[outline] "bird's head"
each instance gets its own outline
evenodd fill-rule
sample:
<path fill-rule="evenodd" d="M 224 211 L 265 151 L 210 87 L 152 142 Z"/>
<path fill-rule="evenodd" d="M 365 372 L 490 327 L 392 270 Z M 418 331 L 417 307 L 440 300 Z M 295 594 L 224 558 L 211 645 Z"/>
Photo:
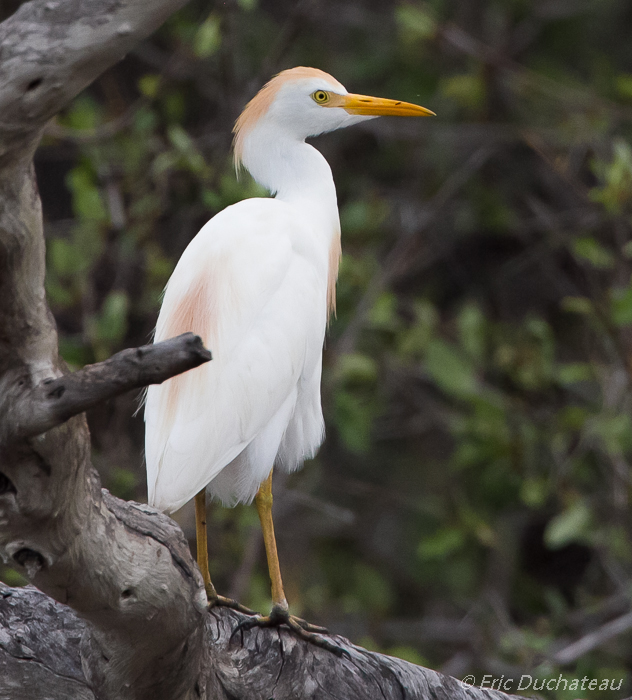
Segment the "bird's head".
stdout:
<path fill-rule="evenodd" d="M 270 80 L 248 104 L 237 121 L 234 129 L 235 137 L 234 149 L 236 164 L 241 162 L 246 141 L 255 129 L 264 129 L 272 139 L 276 135 L 302 141 L 310 137 L 382 115 L 403 116 L 431 116 L 433 112 L 423 107 L 405 102 L 348 93 L 344 86 L 329 74 L 315 68 L 297 67 L 283 71 Z"/>

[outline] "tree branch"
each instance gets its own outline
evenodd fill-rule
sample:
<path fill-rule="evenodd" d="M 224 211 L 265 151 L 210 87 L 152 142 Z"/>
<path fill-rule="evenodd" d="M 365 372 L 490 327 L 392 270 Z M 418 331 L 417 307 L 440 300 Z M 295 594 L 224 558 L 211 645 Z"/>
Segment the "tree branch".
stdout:
<path fill-rule="evenodd" d="M 0 154 L 12 149 L 23 139 L 28 139 L 106 69 L 118 61 L 141 40 L 153 32 L 177 9 L 186 4 L 186 0 L 127 0 L 73 0 L 35 0 L 23 4 L 14 15 L 0 25 L 0 42 L 3 60 L 0 64 Z"/>
<path fill-rule="evenodd" d="M 632 612 L 630 612 L 604 624 L 597 629 L 585 635 L 576 641 L 558 651 L 551 657 L 556 664 L 565 665 L 573 663 L 586 654 L 613 638 L 627 631 L 632 628 Z"/>
<path fill-rule="evenodd" d="M 215 700 L 251 700 L 255 698 L 282 700 L 365 700 L 372 697 L 388 700 L 508 700 L 512 697 L 500 692 L 472 687 L 454 679 L 395 658 L 364 650 L 339 637 L 335 639 L 348 653 L 342 658 L 298 640 L 287 630 L 257 629 L 242 634 L 235 629 L 244 616 L 220 607 L 206 616 L 205 637 L 209 642 L 206 673 L 200 683 L 200 696 Z M 12 589 L 0 585 L 0 637 L 8 630 L 12 641 L 0 644 L 0 697 L 34 700 L 49 698 L 94 698 L 81 670 L 79 640 L 87 631 L 85 623 L 67 607 L 54 603 L 34 588 Z M 20 667 L 21 694 L 9 694 L 16 667 Z M 12 631 L 20 629 L 20 640 Z M 59 688 L 59 694 L 50 691 L 51 687 Z M 39 684 L 44 677 L 48 685 Z"/>
<path fill-rule="evenodd" d="M 40 434 L 105 401 L 130 390 L 142 388 L 152 384 L 158 384 L 176 375 L 196 367 L 212 359 L 211 354 L 203 345 L 200 338 L 191 333 L 185 334 L 159 343 L 121 351 L 103 362 L 87 366 L 76 372 L 54 379 L 48 377 L 30 391 L 22 394 L 17 405 L 12 407 L 13 419 L 0 422 L 6 424 L 14 424 L 17 434 L 7 435 L 5 439 L 25 438 Z"/>

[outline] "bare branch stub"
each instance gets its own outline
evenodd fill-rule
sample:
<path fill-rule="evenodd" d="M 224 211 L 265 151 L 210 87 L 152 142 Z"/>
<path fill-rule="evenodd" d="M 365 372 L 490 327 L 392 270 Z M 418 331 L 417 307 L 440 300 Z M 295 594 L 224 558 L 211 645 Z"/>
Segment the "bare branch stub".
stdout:
<path fill-rule="evenodd" d="M 212 359 L 211 352 L 204 347 L 200 338 L 192 333 L 185 333 L 178 337 L 159 343 L 121 351 L 103 362 L 87 366 L 76 372 L 55 378 L 45 379 L 29 392 L 25 392 L 11 409 L 16 432 L 8 437 L 14 439 L 38 435 L 103 402 L 130 390 L 142 388 L 152 384 L 158 384 L 176 375 L 194 368 Z"/>

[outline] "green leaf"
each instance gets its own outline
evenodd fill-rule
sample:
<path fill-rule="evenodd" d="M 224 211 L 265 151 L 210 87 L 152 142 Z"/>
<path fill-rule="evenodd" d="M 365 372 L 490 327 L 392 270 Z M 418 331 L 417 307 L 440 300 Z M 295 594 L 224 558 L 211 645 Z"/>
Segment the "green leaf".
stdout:
<path fill-rule="evenodd" d="M 4 582 L 7 585 L 13 587 L 20 587 L 28 585 L 29 581 L 17 571 L 9 567 L 0 565 L 0 581 Z"/>
<path fill-rule="evenodd" d="M 267 190 L 260 185 L 246 172 L 242 172 L 238 180 L 232 166 L 229 171 L 222 174 L 219 184 L 219 191 L 215 192 L 209 197 L 210 189 L 206 195 L 206 201 L 211 208 L 218 210 L 247 198 L 260 197 L 264 197 L 268 196 Z"/>
<path fill-rule="evenodd" d="M 367 200 L 360 200 L 349 202 L 341 209 L 340 216 L 341 227 L 346 239 L 365 240 L 381 232 L 381 227 L 389 211 L 388 205 L 378 197 L 374 196 Z"/>
<path fill-rule="evenodd" d="M 559 364 L 556 371 L 558 380 L 561 384 L 568 385 L 584 381 L 589 381 L 594 378 L 593 367 L 588 363 L 584 363 L 578 362 L 576 363 L 571 363 Z"/>
<path fill-rule="evenodd" d="M 472 358 L 482 362 L 485 354 L 486 344 L 486 323 L 484 315 L 476 304 L 468 303 L 461 310 L 457 319 L 457 323 L 459 334 L 459 340 L 462 347 L 468 354 Z"/>
<path fill-rule="evenodd" d="M 618 138 L 613 141 L 613 159 L 607 163 L 597 159 L 594 164 L 594 169 L 597 175 L 604 184 L 591 190 L 590 195 L 593 200 L 602 203 L 608 212 L 615 215 L 621 214 L 625 208 L 632 203 L 632 148 L 624 139 Z"/>
<path fill-rule="evenodd" d="M 144 135 L 148 132 L 152 131 L 157 126 L 158 120 L 157 114 L 152 110 L 145 106 L 141 106 L 136 111 L 134 115 L 133 127 L 136 132 L 140 132 Z"/>
<path fill-rule="evenodd" d="M 156 286 L 160 289 L 164 287 L 173 271 L 174 264 L 172 259 L 166 257 L 162 252 L 159 247 L 150 245 L 146 249 L 147 283 L 153 287 Z"/>
<path fill-rule="evenodd" d="M 101 123 L 101 109 L 98 103 L 90 95 L 82 94 L 73 101 L 69 109 L 64 115 L 62 121 L 67 124 L 70 128 L 81 130 L 92 130 Z"/>
<path fill-rule="evenodd" d="M 618 94 L 622 97 L 628 100 L 632 100 L 632 74 L 621 74 L 615 77 L 615 87 Z"/>
<path fill-rule="evenodd" d="M 72 194 L 73 209 L 77 217 L 84 220 L 104 221 L 108 219 L 108 215 L 98 188 L 96 185 L 94 176 L 88 167 L 80 165 L 71 170 L 66 177 L 66 183 Z"/>
<path fill-rule="evenodd" d="M 97 361 L 105 360 L 111 354 L 113 349 L 123 338 L 127 330 L 127 320 L 129 301 L 126 293 L 122 291 L 112 291 L 106 298 L 98 315 L 89 320 L 88 329 Z"/>
<path fill-rule="evenodd" d="M 334 402 L 334 420 L 341 438 L 349 450 L 358 454 L 366 453 L 370 446 L 370 436 L 374 414 L 374 409 L 370 402 L 364 397 L 347 390 L 341 389 L 336 392 Z"/>
<path fill-rule="evenodd" d="M 138 87 L 140 92 L 146 97 L 153 98 L 157 95 L 161 80 L 161 76 L 157 74 L 147 74 L 138 79 Z"/>
<path fill-rule="evenodd" d="M 182 123 L 184 119 L 186 110 L 186 103 L 184 94 L 179 90 L 172 90 L 163 96 L 161 102 L 164 112 L 168 122 L 178 124 Z"/>
<path fill-rule="evenodd" d="M 76 302 L 76 295 L 63 285 L 57 282 L 52 274 L 48 274 L 45 282 L 47 297 L 51 306 L 56 311 L 69 308 Z"/>
<path fill-rule="evenodd" d="M 379 329 L 394 331 L 400 325 L 398 316 L 396 311 L 397 305 L 397 299 L 396 295 L 390 292 L 384 292 L 378 297 L 369 313 L 369 320 L 372 327 Z"/>
<path fill-rule="evenodd" d="M 591 513 L 590 509 L 584 500 L 578 499 L 563 511 L 552 519 L 547 525 L 544 535 L 545 544 L 550 549 L 558 549 L 573 541 L 581 540 L 585 538 L 588 533 L 591 520 Z"/>
<path fill-rule="evenodd" d="M 607 452 L 611 455 L 620 455 L 625 452 L 632 446 L 632 419 L 627 413 L 615 414 L 603 413 L 592 418 L 588 425 L 588 433 L 599 438 L 602 442 Z"/>
<path fill-rule="evenodd" d="M 382 614 L 386 613 L 392 604 L 393 596 L 389 582 L 382 574 L 375 569 L 363 563 L 357 563 L 355 569 L 355 586 L 357 596 L 363 604 L 366 609 L 378 612 Z"/>
<path fill-rule="evenodd" d="M 204 206 L 213 211 L 220 211 L 223 207 L 222 197 L 219 193 L 208 188 L 203 188 L 201 192 L 201 198 Z"/>
<path fill-rule="evenodd" d="M 126 331 L 127 317 L 129 302 L 127 295 L 124 291 L 112 291 L 106 298 L 103 304 L 99 325 L 100 335 L 103 339 L 117 341 L 121 339 Z"/>
<path fill-rule="evenodd" d="M 416 648 L 410 646 L 402 645 L 400 646 L 389 647 L 385 652 L 389 655 L 401 659 L 420 666 L 430 666 L 431 661 L 422 656 Z"/>
<path fill-rule="evenodd" d="M 441 91 L 444 96 L 451 98 L 464 107 L 476 109 L 481 107 L 485 100 L 485 85 L 480 75 L 468 73 L 450 77 L 443 79 L 441 86 Z"/>
<path fill-rule="evenodd" d="M 423 5 L 402 4 L 395 10 L 395 17 L 402 33 L 403 40 L 412 41 L 427 40 L 433 38 L 437 30 L 437 24 L 430 7 Z"/>
<path fill-rule="evenodd" d="M 338 360 L 336 367 L 336 379 L 347 386 L 354 385 L 354 386 L 368 384 L 373 385 L 377 379 L 378 373 L 378 367 L 376 362 L 368 356 L 358 353 L 349 353 L 341 356 Z"/>
<path fill-rule="evenodd" d="M 559 413 L 558 418 L 560 426 L 566 430 L 578 430 L 582 429 L 588 420 L 589 414 L 586 408 L 579 406 L 566 406 Z"/>
<path fill-rule="evenodd" d="M 479 386 L 472 364 L 455 348 L 442 340 L 435 338 L 429 343 L 426 354 L 425 368 L 436 383 L 447 393 L 460 398 L 468 398 L 477 392 Z"/>
<path fill-rule="evenodd" d="M 417 552 L 419 557 L 423 560 L 445 559 L 450 554 L 462 548 L 465 543 L 465 537 L 462 531 L 453 527 L 447 527 L 440 530 L 432 536 L 424 538 L 418 547 Z"/>
<path fill-rule="evenodd" d="M 156 164 L 162 156 L 171 155 L 171 164 L 169 167 L 177 166 L 181 168 L 189 170 L 197 175 L 204 176 L 208 174 L 208 169 L 203 157 L 197 148 L 194 142 L 185 130 L 178 124 L 171 124 L 167 130 L 168 137 L 175 149 L 180 154 L 180 158 L 174 158 L 172 154 L 162 153 L 156 159 L 155 168 L 159 168 Z"/>
<path fill-rule="evenodd" d="M 194 145 L 190 137 L 184 129 L 179 124 L 174 124 L 169 127 L 167 131 L 169 139 L 175 148 L 182 153 L 188 153 L 194 149 Z"/>
<path fill-rule="evenodd" d="M 407 356 L 418 357 L 424 354 L 431 340 L 434 336 L 439 319 L 438 313 L 432 303 L 424 299 L 418 299 L 415 303 L 415 311 L 416 321 L 412 326 L 401 334 L 399 341 L 399 351 L 402 355 Z"/>
<path fill-rule="evenodd" d="M 203 23 L 199 27 L 195 35 L 193 46 L 194 53 L 200 58 L 208 58 L 219 50 L 221 43 L 221 29 L 220 18 L 212 12 Z"/>
<path fill-rule="evenodd" d="M 611 292 L 611 298 L 610 302 L 611 310 L 611 316 L 614 323 L 619 326 L 627 326 L 632 324 L 632 285 L 624 289 L 613 289 Z"/>
<path fill-rule="evenodd" d="M 126 500 L 130 500 L 134 498 L 136 494 L 136 489 L 138 485 L 138 476 L 131 470 L 115 467 L 108 476 L 107 483 L 108 489 L 113 495 Z"/>
<path fill-rule="evenodd" d="M 575 255 L 581 259 L 589 261 L 595 267 L 599 269 L 606 269 L 610 268 L 614 265 L 615 261 L 614 255 L 592 237 L 584 237 L 573 240 L 572 248 Z"/>
<path fill-rule="evenodd" d="M 550 492 L 549 481 L 545 478 L 540 478 L 532 477 L 524 480 L 520 489 L 520 498 L 524 504 L 532 508 L 540 508 L 545 504 Z"/>
<path fill-rule="evenodd" d="M 178 163 L 179 157 L 177 153 L 172 151 L 164 151 L 159 153 L 153 161 L 151 169 L 152 175 L 159 176 L 171 169 Z"/>
<path fill-rule="evenodd" d="M 74 371 L 82 367 L 92 361 L 92 354 L 90 348 L 87 346 L 82 337 L 72 336 L 60 336 L 59 345 L 59 350 L 60 354 L 63 358 Z"/>
<path fill-rule="evenodd" d="M 71 275 L 83 270 L 88 266 L 89 262 L 82 254 L 81 250 L 69 240 L 58 238 L 51 240 L 48 246 L 48 261 L 52 269 L 60 275 Z"/>
<path fill-rule="evenodd" d="M 567 296 L 562 301 L 561 305 L 563 310 L 566 311 L 583 315 L 591 315 L 594 311 L 592 302 L 589 298 L 574 296 Z"/>

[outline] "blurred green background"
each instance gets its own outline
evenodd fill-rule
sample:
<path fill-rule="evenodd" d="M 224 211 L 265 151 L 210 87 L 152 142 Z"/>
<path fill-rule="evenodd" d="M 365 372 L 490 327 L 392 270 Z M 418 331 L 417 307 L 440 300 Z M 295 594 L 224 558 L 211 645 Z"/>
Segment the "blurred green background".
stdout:
<path fill-rule="evenodd" d="M 297 64 L 323 68 L 353 91 L 421 103 L 439 116 L 422 120 L 383 119 L 314 139 L 332 166 L 339 194 L 344 253 L 338 286 L 338 310 L 325 349 L 323 395 L 328 437 L 318 457 L 286 482 L 277 477 L 275 515 L 287 593 L 294 611 L 366 646 L 456 675 L 584 678 L 622 682 L 618 691 L 542 691 L 546 698 L 621 698 L 632 690 L 632 524 L 630 512 L 632 325 L 632 5 L 626 0 L 432 0 L 428 2 L 233 0 L 215 4 L 194 0 L 154 35 L 105 74 L 50 125 L 36 159 L 48 247 L 48 297 L 58 323 L 61 353 L 72 368 L 104 359 L 120 349 L 149 342 L 163 288 L 181 252 L 206 220 L 224 207 L 245 197 L 266 195 L 247 177 L 236 181 L 230 154 L 232 124 L 247 101 L 272 74 Z M 218 590 L 264 611 L 269 607 L 268 581 L 255 509 L 213 507 L 210 516 L 211 571 Z M 122 498 L 144 499 L 143 426 L 136 395 L 128 395 L 90 412 L 95 460 L 105 486 Z M 190 506 L 176 516 L 191 541 L 194 533 Z M 4 567 L 0 579 L 19 585 L 18 574 Z M 1 1 L 2 18 L 20 3 Z"/>

